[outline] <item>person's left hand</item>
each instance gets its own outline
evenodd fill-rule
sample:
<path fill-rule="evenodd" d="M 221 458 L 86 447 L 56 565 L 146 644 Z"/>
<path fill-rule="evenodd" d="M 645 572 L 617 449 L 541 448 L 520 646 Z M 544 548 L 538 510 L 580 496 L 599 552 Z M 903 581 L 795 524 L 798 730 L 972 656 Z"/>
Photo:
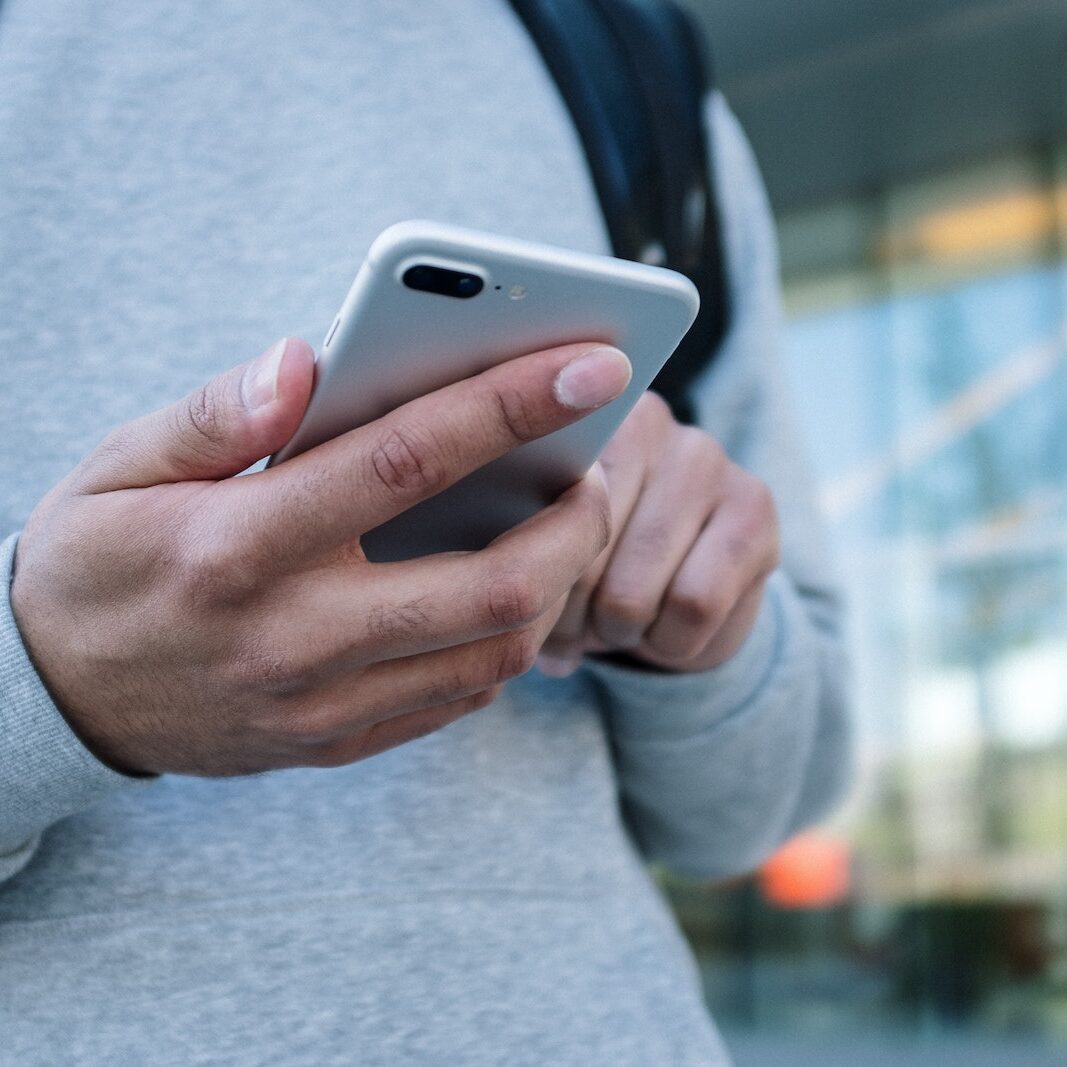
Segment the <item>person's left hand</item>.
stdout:
<path fill-rule="evenodd" d="M 608 484 L 613 533 L 611 541 L 570 594 L 567 604 L 537 660 L 544 673 L 561 678 L 576 670 L 585 654 L 623 652 L 643 663 L 670 671 L 689 672 L 706 670 L 722 664 L 738 650 L 753 627 L 762 602 L 766 580 L 779 561 L 778 521 L 772 496 L 764 483 L 732 463 L 714 439 L 699 429 L 679 424 L 658 394 L 646 393 L 606 447 L 601 459 Z"/>

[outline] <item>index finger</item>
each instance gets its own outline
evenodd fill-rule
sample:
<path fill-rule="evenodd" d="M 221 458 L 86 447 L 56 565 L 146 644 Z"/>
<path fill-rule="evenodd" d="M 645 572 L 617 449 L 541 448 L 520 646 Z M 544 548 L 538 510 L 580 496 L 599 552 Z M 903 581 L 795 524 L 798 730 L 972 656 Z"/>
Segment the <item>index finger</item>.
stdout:
<path fill-rule="evenodd" d="M 615 348 L 590 343 L 569 345 L 522 356 L 407 403 L 375 422 L 346 433 L 252 478 L 236 479 L 232 487 L 243 493 L 242 523 L 267 532 L 278 548 L 310 556 L 345 543 L 441 491 L 510 450 L 567 426 L 619 396 L 630 382 L 631 368 L 628 359 Z"/>

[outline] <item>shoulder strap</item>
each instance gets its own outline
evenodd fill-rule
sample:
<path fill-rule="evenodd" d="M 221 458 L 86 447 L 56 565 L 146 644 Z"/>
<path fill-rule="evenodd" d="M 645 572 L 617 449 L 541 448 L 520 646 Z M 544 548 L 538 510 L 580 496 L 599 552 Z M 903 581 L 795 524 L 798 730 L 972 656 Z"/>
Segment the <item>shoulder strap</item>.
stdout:
<path fill-rule="evenodd" d="M 728 296 L 703 107 L 711 78 L 698 31 L 674 0 L 510 0 L 538 48 L 567 105 L 584 148 L 614 252 L 618 257 L 669 266 L 691 277 L 701 294 L 701 309 L 696 322 L 654 384 L 682 420 L 692 421 L 691 385 L 707 365 L 725 334 L 728 317 Z"/>

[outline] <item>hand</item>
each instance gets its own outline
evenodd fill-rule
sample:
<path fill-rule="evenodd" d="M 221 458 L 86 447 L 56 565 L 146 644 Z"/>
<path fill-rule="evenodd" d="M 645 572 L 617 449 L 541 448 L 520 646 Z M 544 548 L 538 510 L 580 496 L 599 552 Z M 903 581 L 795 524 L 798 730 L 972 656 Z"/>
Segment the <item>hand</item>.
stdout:
<path fill-rule="evenodd" d="M 554 504 L 479 552 L 431 556 L 404 563 L 371 564 L 361 552 L 359 536 L 519 444 L 561 428 L 623 392 L 630 366 L 620 352 L 578 344 L 526 356 L 407 404 L 387 416 L 269 470 L 239 478 L 230 477 L 287 442 L 298 425 L 310 394 L 314 355 L 306 343 L 290 340 L 218 378 L 186 400 L 119 428 L 38 505 L 20 538 L 12 594 L 15 615 L 33 662 L 73 729 L 98 757 L 121 771 L 229 775 L 297 765 L 333 766 L 353 761 L 430 732 L 491 701 L 506 680 L 527 671 L 573 585 L 608 542 L 609 512 L 602 478 L 587 477 Z"/>
<path fill-rule="evenodd" d="M 698 429 L 677 424 L 662 398 L 647 392 L 605 449 L 601 461 L 609 485 L 613 537 L 597 561 L 575 586 L 538 662 L 545 674 L 562 677 L 575 671 L 585 653 L 624 652 L 649 665 L 671 671 L 703 671 L 722 664 L 740 648 L 758 616 L 767 575 L 777 566 L 780 551 L 775 507 L 767 486 L 732 463 L 714 440 Z"/>

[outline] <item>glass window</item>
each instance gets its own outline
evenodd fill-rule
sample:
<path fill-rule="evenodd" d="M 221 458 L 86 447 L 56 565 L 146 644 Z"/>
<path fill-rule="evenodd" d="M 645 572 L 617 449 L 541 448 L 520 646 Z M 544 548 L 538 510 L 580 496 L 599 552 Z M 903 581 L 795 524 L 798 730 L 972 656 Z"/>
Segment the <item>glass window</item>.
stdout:
<path fill-rule="evenodd" d="M 852 797 L 832 823 L 793 842 L 756 877 L 723 888 L 670 882 L 669 890 L 699 955 L 710 1002 L 727 1030 L 846 1035 L 896 1034 L 936 1046 L 982 1040 L 986 1048 L 1045 1049 L 1055 1062 L 1067 1062 L 1067 159 L 1066 147 L 972 168 L 782 220 L 781 233 L 788 313 L 786 362 L 847 586 L 861 738 L 861 770 Z"/>

